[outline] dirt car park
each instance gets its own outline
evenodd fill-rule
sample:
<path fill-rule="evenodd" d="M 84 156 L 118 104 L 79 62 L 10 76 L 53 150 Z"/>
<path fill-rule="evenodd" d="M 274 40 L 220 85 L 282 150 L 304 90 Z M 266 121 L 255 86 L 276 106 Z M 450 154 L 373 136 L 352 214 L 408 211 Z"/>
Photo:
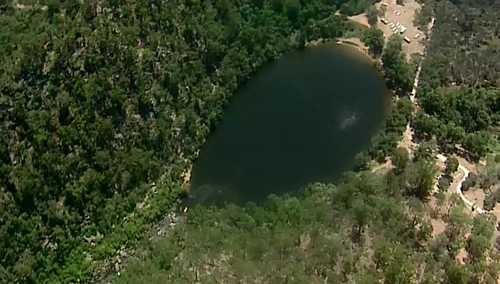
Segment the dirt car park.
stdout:
<path fill-rule="evenodd" d="M 378 28 L 382 30 L 387 39 L 392 33 L 397 33 L 404 37 L 405 41 L 403 45 L 403 49 L 409 59 L 413 53 L 418 53 L 423 54 L 423 49 L 424 47 L 421 42 L 425 38 L 425 34 L 413 25 L 415 13 L 422 6 L 414 0 L 404 0 L 404 5 L 400 5 L 396 4 L 396 0 L 383 0 L 375 5 L 380 10 L 386 8 L 385 16 L 380 18 L 377 24 Z"/>
<path fill-rule="evenodd" d="M 375 4 L 378 10 L 386 9 L 386 11 L 384 16 L 379 17 L 377 27 L 382 30 L 386 39 L 394 33 L 400 34 L 405 40 L 403 45 L 403 49 L 409 60 L 411 58 L 411 54 L 416 53 L 423 54 L 424 45 L 422 43 L 425 38 L 425 34 L 413 25 L 415 13 L 422 6 L 414 0 L 404 0 L 404 5 L 398 5 L 395 0 L 383 0 Z M 350 20 L 367 27 L 370 27 L 365 13 L 349 17 Z"/>

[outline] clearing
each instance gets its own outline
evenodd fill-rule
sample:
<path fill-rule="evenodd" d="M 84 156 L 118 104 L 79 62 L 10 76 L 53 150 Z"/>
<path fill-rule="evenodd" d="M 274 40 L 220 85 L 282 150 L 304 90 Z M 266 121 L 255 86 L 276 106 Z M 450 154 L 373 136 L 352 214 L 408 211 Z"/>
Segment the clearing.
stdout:
<path fill-rule="evenodd" d="M 415 27 L 413 22 L 414 20 L 416 11 L 420 9 L 421 5 L 414 0 L 406 0 L 404 5 L 398 5 L 395 0 L 383 0 L 375 5 L 379 10 L 386 9 L 386 13 L 383 17 L 388 22 L 385 25 L 380 19 L 377 24 L 377 27 L 382 30 L 387 39 L 392 33 L 397 33 L 404 37 L 410 38 L 410 43 L 406 43 L 403 45 L 403 49 L 409 60 L 412 54 L 416 53 L 420 54 L 424 54 L 424 46 L 421 42 L 425 42 L 426 37 L 424 32 Z M 407 30 L 402 34 L 400 33 L 400 29 L 392 30 L 391 27 L 392 24 L 396 25 L 397 24 L 404 26 Z M 414 37 L 419 34 L 418 38 Z"/>
<path fill-rule="evenodd" d="M 404 41 L 403 48 L 408 60 L 410 59 L 412 54 L 416 53 L 420 54 L 424 54 L 424 47 L 423 43 L 425 42 L 426 36 L 424 32 L 415 27 L 413 23 L 416 11 L 420 9 L 421 5 L 414 0 L 406 0 L 404 5 L 398 5 L 395 0 L 383 0 L 375 5 L 380 12 L 383 8 L 386 10 L 385 15 L 381 16 L 377 23 L 377 27 L 382 30 L 386 39 L 394 33 L 400 34 L 403 37 L 407 37 L 410 41 L 410 43 Z M 364 13 L 348 17 L 348 19 L 365 27 L 371 27 L 365 13 Z M 392 26 L 397 24 L 400 27 L 404 26 L 407 29 L 401 34 L 401 28 L 396 28 Z M 382 22 L 381 18 L 385 19 L 387 23 L 386 24 Z M 418 38 L 414 38 L 418 34 Z"/>

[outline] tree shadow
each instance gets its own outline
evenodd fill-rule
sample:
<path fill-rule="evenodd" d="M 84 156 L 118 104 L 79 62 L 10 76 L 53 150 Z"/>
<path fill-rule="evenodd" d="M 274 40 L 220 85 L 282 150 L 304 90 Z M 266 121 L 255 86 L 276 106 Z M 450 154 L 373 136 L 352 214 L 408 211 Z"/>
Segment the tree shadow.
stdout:
<path fill-rule="evenodd" d="M 479 159 L 469 151 L 461 147 L 455 147 L 455 152 L 453 153 L 462 158 L 463 158 L 470 163 L 475 163 L 479 162 Z"/>

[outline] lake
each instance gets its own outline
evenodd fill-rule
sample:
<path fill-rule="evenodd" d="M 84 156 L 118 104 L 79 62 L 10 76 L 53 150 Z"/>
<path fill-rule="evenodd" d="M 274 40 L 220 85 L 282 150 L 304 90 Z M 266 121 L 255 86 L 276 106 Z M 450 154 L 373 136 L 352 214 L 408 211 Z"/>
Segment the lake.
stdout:
<path fill-rule="evenodd" d="M 295 191 L 312 182 L 334 182 L 346 171 L 352 169 L 355 155 L 369 145 L 371 139 L 381 126 L 389 104 L 390 94 L 381 75 L 367 57 L 350 47 L 335 45 L 325 45 L 288 53 L 253 76 L 234 98 L 226 109 L 222 122 L 206 141 L 193 168 L 191 182 L 191 198 L 184 204 L 221 205 L 227 203 L 243 204 L 249 201 L 260 203 L 270 194 L 282 194 Z"/>

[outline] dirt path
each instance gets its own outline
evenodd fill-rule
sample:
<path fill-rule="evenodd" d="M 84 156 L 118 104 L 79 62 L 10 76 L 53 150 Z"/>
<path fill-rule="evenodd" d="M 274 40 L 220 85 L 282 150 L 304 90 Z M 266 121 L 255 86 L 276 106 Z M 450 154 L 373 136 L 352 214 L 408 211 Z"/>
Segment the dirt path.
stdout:
<path fill-rule="evenodd" d="M 399 146 L 407 149 L 412 157 L 412 152 L 416 145 L 413 140 L 413 130 L 410 126 L 409 122 L 403 135 L 403 140 L 399 142 Z M 416 106 L 417 101 L 416 99 L 416 95 L 418 88 L 419 80 L 422 68 L 422 63 L 421 61 L 416 71 L 415 78 L 413 84 L 413 88 L 410 95 L 410 101 L 414 104 L 415 108 L 414 109 L 414 113 L 417 111 Z M 435 19 L 434 17 L 429 24 L 429 38 L 432 33 L 432 29 L 434 25 Z M 424 51 L 424 58 L 425 56 L 425 49 Z"/>
<path fill-rule="evenodd" d="M 392 162 L 390 158 L 388 159 L 387 159 L 385 163 L 379 165 L 372 169 L 371 168 L 371 172 L 376 173 L 383 173 L 388 171 L 393 168 Z"/>
<path fill-rule="evenodd" d="M 371 26 L 368 22 L 368 20 L 365 13 L 364 13 L 348 17 L 349 20 L 364 26 L 368 28 L 372 27 Z"/>
<path fill-rule="evenodd" d="M 403 134 L 403 140 L 398 143 L 400 147 L 404 148 L 409 152 L 410 156 L 410 158 L 413 154 L 413 150 L 415 149 L 416 145 L 413 140 L 413 130 L 410 125 L 410 121 L 406 127 L 405 131 Z M 416 98 L 415 98 L 418 86 L 422 63 L 421 62 L 417 70 L 413 85 L 413 87 L 412 91 L 410 95 L 410 99 L 414 106 L 416 105 Z M 413 111 L 414 113 L 417 111 L 416 106 Z"/>
<path fill-rule="evenodd" d="M 459 164 L 458 170 L 462 172 L 463 174 L 462 178 L 457 182 L 452 184 L 449 189 L 453 192 L 459 194 L 462 200 L 471 211 L 473 207 L 474 207 L 477 212 L 481 214 L 485 213 L 485 211 L 481 208 L 476 205 L 465 197 L 461 189 L 462 184 L 466 179 L 469 174 L 469 170 L 463 166 L 464 165 Z M 437 157 L 441 162 L 446 162 L 447 158 L 441 154 L 438 154 Z"/>

